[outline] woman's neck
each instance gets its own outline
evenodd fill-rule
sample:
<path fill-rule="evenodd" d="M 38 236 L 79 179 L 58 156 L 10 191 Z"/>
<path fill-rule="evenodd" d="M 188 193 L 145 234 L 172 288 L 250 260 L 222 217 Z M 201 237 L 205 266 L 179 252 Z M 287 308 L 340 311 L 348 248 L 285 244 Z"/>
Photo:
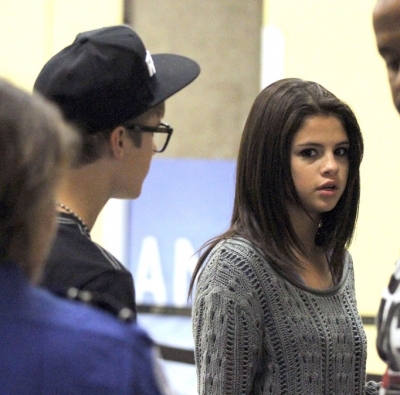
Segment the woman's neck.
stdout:
<path fill-rule="evenodd" d="M 291 224 L 296 235 L 301 245 L 305 252 L 312 253 L 318 247 L 315 243 L 315 239 L 318 229 L 320 218 L 320 216 L 312 216 L 307 213 L 301 208 L 288 205 L 288 211 Z"/>
<path fill-rule="evenodd" d="M 301 251 L 294 249 L 293 253 L 300 265 L 299 274 L 306 285 L 312 288 L 319 289 L 327 289 L 333 286 L 333 280 L 325 250 L 314 242 L 319 227 L 320 216 L 309 216 L 304 210 L 289 207 L 288 209 L 293 229 L 300 243 Z"/>

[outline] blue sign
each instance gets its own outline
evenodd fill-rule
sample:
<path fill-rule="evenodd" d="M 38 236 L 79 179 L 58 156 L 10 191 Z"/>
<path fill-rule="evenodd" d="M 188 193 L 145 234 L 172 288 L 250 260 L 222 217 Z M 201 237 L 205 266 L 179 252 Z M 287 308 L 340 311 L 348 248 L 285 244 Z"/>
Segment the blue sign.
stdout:
<path fill-rule="evenodd" d="M 136 299 L 138 304 L 170 305 L 180 307 L 188 306 L 187 295 L 190 279 L 198 257 L 196 253 L 205 242 L 226 230 L 229 226 L 233 207 L 236 162 L 227 160 L 163 159 L 153 159 L 150 172 L 145 181 L 140 198 L 130 203 L 129 224 L 128 236 L 130 241 L 128 256 L 128 266 L 135 278 Z"/>

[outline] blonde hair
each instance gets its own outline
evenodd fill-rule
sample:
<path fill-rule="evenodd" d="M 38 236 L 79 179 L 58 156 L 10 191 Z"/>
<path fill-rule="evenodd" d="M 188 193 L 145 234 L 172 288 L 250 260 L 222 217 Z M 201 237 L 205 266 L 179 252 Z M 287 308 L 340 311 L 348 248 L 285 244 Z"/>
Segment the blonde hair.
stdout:
<path fill-rule="evenodd" d="M 64 121 L 59 110 L 45 99 L 37 94 L 31 95 L 5 81 L 0 79 L 0 235 L 0 261 L 12 260 L 18 263 L 23 269 L 28 277 L 32 277 L 37 269 L 31 258 L 32 248 L 37 240 L 36 230 L 42 226 L 44 222 L 40 214 L 46 204 L 54 201 L 53 197 L 56 184 L 61 172 L 72 164 L 76 157 L 80 148 L 80 140 L 75 130 Z M 48 210 L 56 210 L 53 204 Z"/>

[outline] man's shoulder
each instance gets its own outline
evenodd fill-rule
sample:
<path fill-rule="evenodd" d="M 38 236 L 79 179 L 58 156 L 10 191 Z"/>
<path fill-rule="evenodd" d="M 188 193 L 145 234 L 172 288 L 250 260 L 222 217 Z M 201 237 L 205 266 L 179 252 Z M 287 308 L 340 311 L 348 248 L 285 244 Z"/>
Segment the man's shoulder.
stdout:
<path fill-rule="evenodd" d="M 63 257 L 67 259 L 78 257 L 81 255 L 85 255 L 90 256 L 94 254 L 100 254 L 96 245 L 85 232 L 82 228 L 72 221 L 70 222 L 60 222 L 57 231 L 53 244 L 49 260 L 60 259 Z M 67 250 L 69 254 L 65 256 L 61 255 Z M 57 220 L 69 221 L 68 219 L 62 218 Z"/>
<path fill-rule="evenodd" d="M 109 252 L 94 242 L 84 234 L 80 233 L 77 227 L 61 225 L 58 230 L 45 266 L 44 273 L 44 281 L 48 280 L 54 282 L 52 276 L 56 276 L 57 281 L 64 279 L 67 280 L 70 276 L 84 278 L 87 276 L 92 277 L 107 271 L 116 271 L 127 272 L 123 265 Z M 71 285 L 77 285 L 72 283 Z"/>
<path fill-rule="evenodd" d="M 40 283 L 44 287 L 63 296 L 73 287 L 81 291 L 90 291 L 93 296 L 93 303 L 108 310 L 117 308 L 112 306 L 115 304 L 135 310 L 133 278 L 131 272 L 126 269 L 114 256 L 91 240 L 85 235 L 80 233 L 76 225 L 72 224 L 60 225 L 54 243 L 46 263 Z"/>
<path fill-rule="evenodd" d="M 96 303 L 91 300 L 92 294 L 86 291 L 82 292 L 71 288 L 72 294 L 75 290 L 75 295 L 67 296 L 74 300 L 70 300 L 64 297 L 60 297 L 47 290 L 34 287 L 32 287 L 30 295 L 34 302 L 31 304 L 36 311 L 32 312 L 42 320 L 43 325 L 47 325 L 50 329 L 48 330 L 72 332 L 74 336 L 88 337 L 89 342 L 93 335 L 105 338 L 119 339 L 122 341 L 131 341 L 136 335 L 141 339 L 145 333 L 136 325 L 130 323 L 129 315 L 122 312 L 121 317 L 116 317 L 117 315 L 98 307 Z"/>
<path fill-rule="evenodd" d="M 64 387 L 68 386 L 70 393 L 94 393 L 98 394 L 121 393 L 135 393 L 135 389 L 148 385 L 152 390 L 147 393 L 158 394 L 154 369 L 154 344 L 145 331 L 135 324 L 121 322 L 112 315 L 85 304 L 60 298 L 45 290 L 32 286 L 28 286 L 16 305 L 8 309 L 8 321 L 3 326 L 3 335 L 0 344 L 4 357 L 0 363 L 0 367 L 7 367 L 9 362 L 14 362 L 16 355 L 27 355 L 18 359 L 18 366 L 11 365 L 10 371 L 30 376 L 32 386 L 40 379 L 41 388 L 48 388 L 42 393 L 66 393 Z M 16 380 L 3 377 L 0 381 L 14 388 Z M 4 341 L 13 338 L 19 339 L 17 343 Z"/>

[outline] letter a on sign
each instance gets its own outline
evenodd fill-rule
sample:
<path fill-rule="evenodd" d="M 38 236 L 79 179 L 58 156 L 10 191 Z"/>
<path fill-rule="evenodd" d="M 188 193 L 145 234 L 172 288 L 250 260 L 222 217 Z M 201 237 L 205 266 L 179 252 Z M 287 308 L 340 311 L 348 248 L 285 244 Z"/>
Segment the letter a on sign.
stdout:
<path fill-rule="evenodd" d="M 156 238 L 151 236 L 147 236 L 143 240 L 141 251 L 139 257 L 139 261 L 135 277 L 136 297 L 138 303 L 144 303 L 146 296 L 150 296 L 154 304 L 159 305 L 165 305 L 167 301 L 167 297 L 160 259 L 158 244 Z"/>

